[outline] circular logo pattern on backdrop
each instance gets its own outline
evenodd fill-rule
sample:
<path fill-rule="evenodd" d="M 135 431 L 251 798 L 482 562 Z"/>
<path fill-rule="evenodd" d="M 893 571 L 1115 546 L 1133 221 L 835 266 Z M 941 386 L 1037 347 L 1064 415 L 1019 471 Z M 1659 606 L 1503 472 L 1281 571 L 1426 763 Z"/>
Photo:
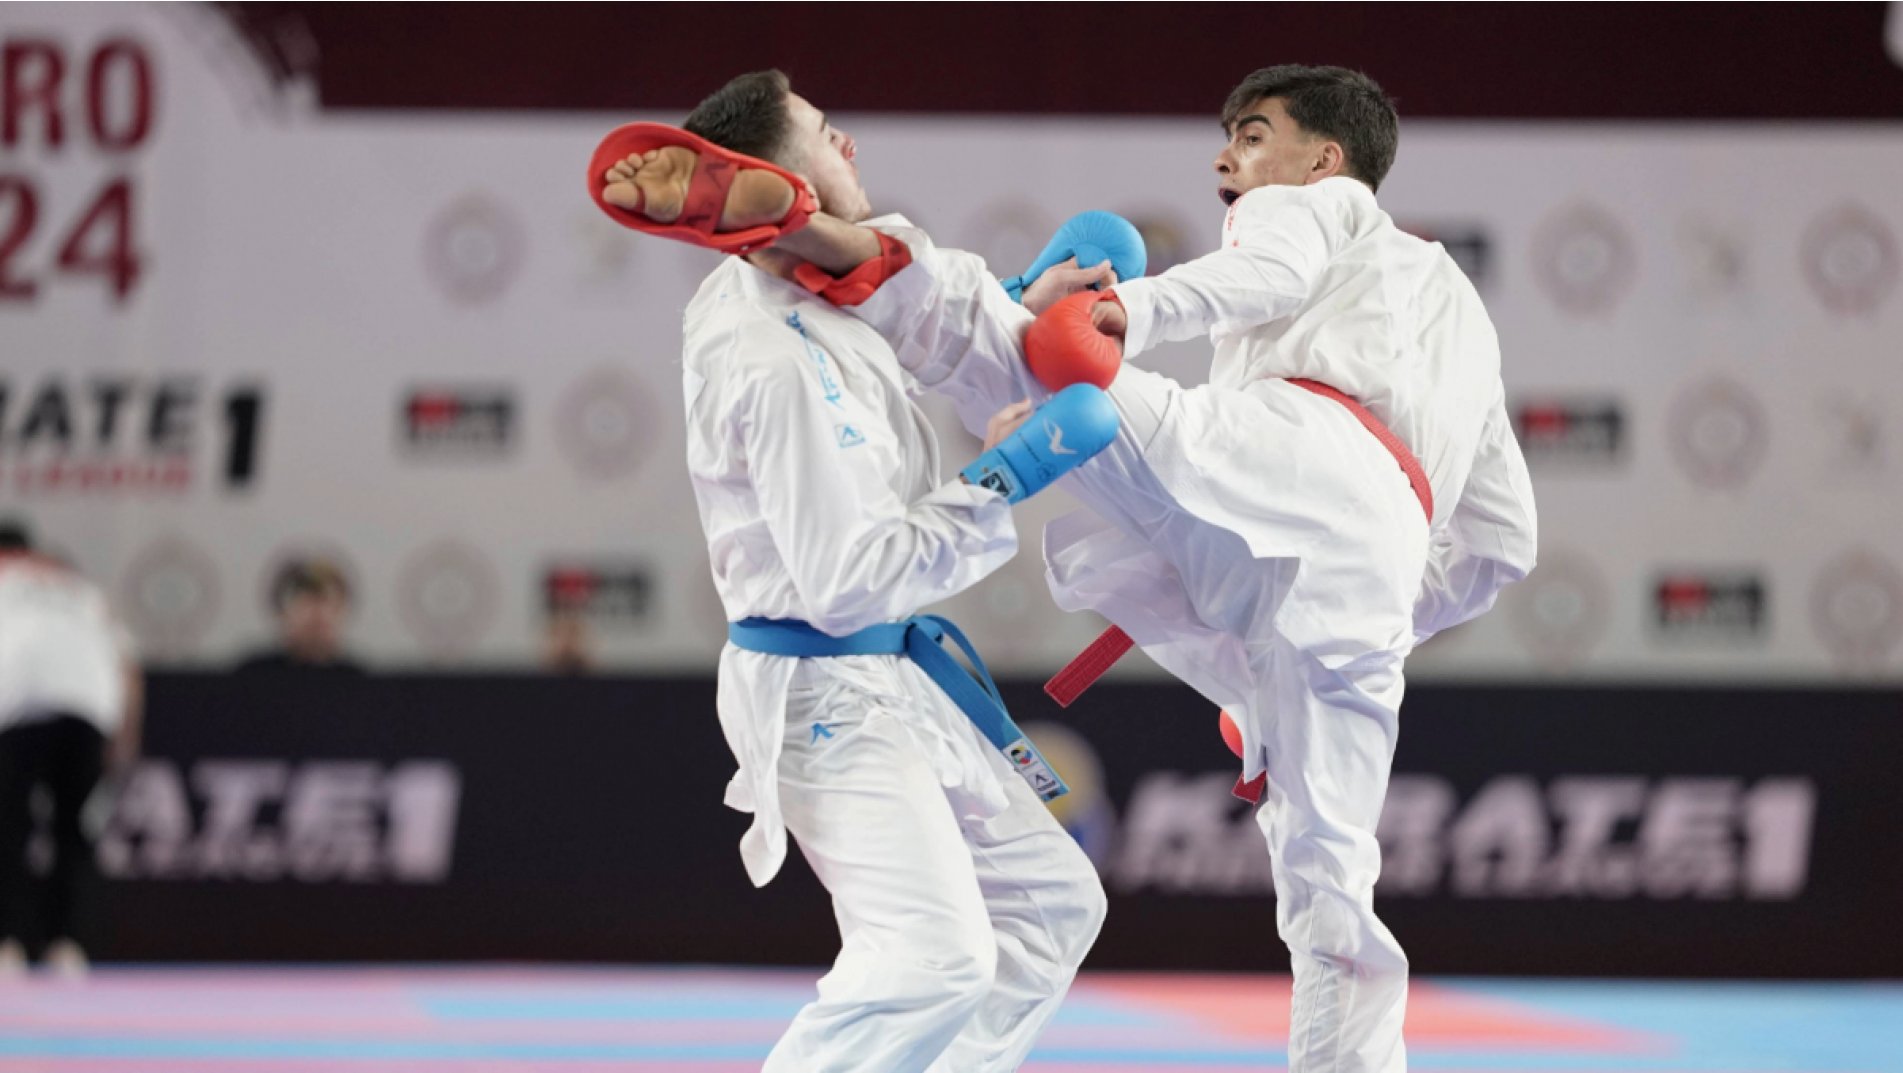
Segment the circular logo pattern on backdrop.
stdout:
<path fill-rule="evenodd" d="M 1040 556 L 1020 554 L 1014 557 L 988 579 L 988 584 L 974 586 L 969 593 L 976 618 L 982 623 L 985 638 L 1002 649 L 1023 653 L 1035 652 L 1050 640 L 1053 617 L 1049 593 L 1043 577 L 1044 565 Z"/>
<path fill-rule="evenodd" d="M 495 571 L 488 559 L 471 546 L 452 540 L 442 540 L 419 549 L 407 559 L 397 575 L 396 592 L 400 615 L 408 631 L 434 656 L 455 656 L 473 647 L 495 622 L 499 587 Z"/>
<path fill-rule="evenodd" d="M 557 441 L 566 456 L 582 475 L 603 480 L 625 476 L 639 467 L 650 444 L 655 415 L 652 401 L 638 379 L 616 368 L 604 368 L 585 374 L 565 391 L 558 402 L 555 416 Z"/>
<path fill-rule="evenodd" d="M 1028 203 L 1008 202 L 988 206 L 970 225 L 971 248 L 982 256 L 992 273 L 1002 278 L 1015 277 L 1027 269 L 1049 241 L 1056 227 L 1042 211 Z"/>
<path fill-rule="evenodd" d="M 512 211 L 487 193 L 466 193 L 432 217 L 424 236 L 424 261 L 429 275 L 450 300 L 463 304 L 486 304 L 500 298 L 519 273 L 527 247 L 526 230 Z"/>
<path fill-rule="evenodd" d="M 1694 482 L 1710 488 L 1734 488 L 1746 482 L 1761 463 L 1766 449 L 1768 420 L 1760 402 L 1740 385 L 1726 379 L 1713 379 L 1683 389 L 1670 407 L 1668 433 L 1674 457 Z"/>
<path fill-rule="evenodd" d="M 1512 598 L 1509 614 L 1514 634 L 1536 660 L 1551 669 L 1569 669 L 1582 661 L 1605 634 L 1609 618 L 1607 589 L 1598 571 L 1583 558 L 1563 551 L 1544 553 L 1540 564 L 1527 579 L 1507 589 Z"/>
<path fill-rule="evenodd" d="M 1824 398 L 1817 404 L 1821 420 L 1817 427 L 1823 446 L 1817 458 L 1823 471 L 1833 477 L 1870 477 L 1887 472 L 1889 450 L 1886 423 L 1879 401 L 1866 392 L 1840 391 Z"/>
<path fill-rule="evenodd" d="M 592 207 L 573 213 L 572 239 L 580 278 L 591 284 L 610 283 L 625 286 L 633 275 L 643 246 L 632 239 L 627 230 Z"/>
<path fill-rule="evenodd" d="M 1896 284 L 1899 276 L 1899 255 L 1895 234 L 1881 218 L 1859 206 L 1847 205 L 1827 211 L 1812 222 L 1802 240 L 1801 255 L 1805 275 L 1816 297 L 1825 308 L 1838 314 L 1869 314 L 1882 304 Z"/>
<path fill-rule="evenodd" d="M 1580 204 L 1562 209 L 1547 218 L 1535 231 L 1533 254 L 1536 277 L 1552 301 L 1564 311 L 1581 317 L 1609 313 L 1630 286 L 1637 266 L 1632 240 L 1616 218 L 1594 205 Z"/>
<path fill-rule="evenodd" d="M 1711 300 L 1739 294 L 1746 290 L 1749 259 L 1746 240 L 1733 226 L 1698 215 L 1681 222 L 1678 234 L 1690 295 L 1698 299 Z"/>
<path fill-rule="evenodd" d="M 1191 246 L 1188 228 L 1182 225 L 1179 219 L 1162 211 L 1126 214 L 1143 238 L 1147 257 L 1146 275 L 1153 276 L 1192 259 L 1196 254 Z"/>
<path fill-rule="evenodd" d="M 1903 572 L 1873 553 L 1860 549 L 1845 553 L 1826 565 L 1816 578 L 1811 595 L 1812 623 L 1823 645 L 1840 665 L 1852 669 L 1876 669 L 1903 639 Z"/>
<path fill-rule="evenodd" d="M 125 569 L 120 586 L 120 607 L 145 656 L 159 660 L 191 656 L 216 618 L 221 597 L 218 564 L 197 545 L 181 537 L 169 536 L 157 539 L 136 554 Z"/>

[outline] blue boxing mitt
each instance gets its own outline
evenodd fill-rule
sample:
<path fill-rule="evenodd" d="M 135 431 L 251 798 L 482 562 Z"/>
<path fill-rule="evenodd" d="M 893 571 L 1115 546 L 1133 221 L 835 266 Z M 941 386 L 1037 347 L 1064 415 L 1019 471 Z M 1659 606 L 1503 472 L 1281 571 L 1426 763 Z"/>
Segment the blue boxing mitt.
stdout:
<path fill-rule="evenodd" d="M 1046 247 L 1022 275 L 1000 281 L 1013 300 L 1021 303 L 1023 292 L 1047 270 L 1075 256 L 1079 268 L 1093 267 L 1106 260 L 1110 261 L 1118 279 L 1125 281 L 1143 276 L 1147 268 L 1147 252 L 1141 235 L 1135 226 L 1117 214 L 1097 209 L 1077 214 L 1060 226 Z"/>
<path fill-rule="evenodd" d="M 1107 447 L 1115 438 L 1119 423 L 1116 409 L 1102 389 L 1081 382 L 1058 392 L 1040 407 L 1017 430 L 960 472 L 968 482 L 992 489 L 1014 504 L 1026 499 Z"/>

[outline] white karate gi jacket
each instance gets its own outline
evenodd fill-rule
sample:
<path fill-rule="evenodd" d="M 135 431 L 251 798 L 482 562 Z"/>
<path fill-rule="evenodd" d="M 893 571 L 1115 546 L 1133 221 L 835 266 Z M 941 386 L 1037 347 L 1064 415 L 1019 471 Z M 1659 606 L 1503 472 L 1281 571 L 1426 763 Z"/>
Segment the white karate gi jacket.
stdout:
<path fill-rule="evenodd" d="M 1491 607 L 1500 589 L 1530 572 L 1536 558 L 1537 528 L 1530 479 L 1505 408 L 1497 337 L 1477 293 L 1443 248 L 1398 230 L 1364 183 L 1336 176 L 1308 186 L 1266 186 L 1250 191 L 1229 208 L 1219 250 L 1156 276 L 1122 283 L 1115 290 L 1128 315 L 1126 361 L 1159 343 L 1208 335 L 1215 348 L 1209 383 L 1235 389 L 1270 378 L 1309 378 L 1331 386 L 1360 401 L 1413 451 L 1426 471 L 1435 502 L 1429 567 L 1416 610 L 1416 641 L 1475 617 Z"/>
<path fill-rule="evenodd" d="M 750 617 L 802 620 L 833 636 L 905 618 L 968 587 L 1008 561 L 1018 548 L 1009 503 L 996 493 L 957 481 L 941 482 L 936 437 L 909 393 L 916 387 L 879 334 L 849 314 L 735 256 L 710 274 L 686 309 L 684 333 L 684 389 L 688 467 L 709 549 L 714 581 L 730 622 Z M 960 711 L 907 659 L 890 655 L 797 661 L 728 646 L 720 655 L 718 704 L 722 730 L 739 766 L 727 790 L 726 804 L 755 817 L 740 846 L 748 876 L 758 886 L 774 877 L 786 856 L 777 777 L 788 692 L 798 671 L 806 688 L 816 675 L 851 681 L 850 696 L 885 696 L 903 713 L 946 787 L 961 788 L 972 815 L 994 814 L 1006 806 L 1003 788 L 982 752 L 987 747 Z"/>

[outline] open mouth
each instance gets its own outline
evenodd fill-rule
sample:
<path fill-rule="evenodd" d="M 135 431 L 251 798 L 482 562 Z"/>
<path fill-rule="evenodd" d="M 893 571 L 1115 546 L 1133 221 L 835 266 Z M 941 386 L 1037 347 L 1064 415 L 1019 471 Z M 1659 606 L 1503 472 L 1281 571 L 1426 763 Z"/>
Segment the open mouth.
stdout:
<path fill-rule="evenodd" d="M 1225 188 L 1219 188 L 1218 195 L 1225 205 L 1232 205 L 1238 200 L 1241 195 L 1239 192 Z"/>

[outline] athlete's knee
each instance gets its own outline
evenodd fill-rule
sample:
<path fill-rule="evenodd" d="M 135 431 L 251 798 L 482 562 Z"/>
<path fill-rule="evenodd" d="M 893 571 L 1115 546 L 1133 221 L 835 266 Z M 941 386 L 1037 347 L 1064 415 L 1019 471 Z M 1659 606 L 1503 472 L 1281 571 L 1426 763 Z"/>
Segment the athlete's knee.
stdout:
<path fill-rule="evenodd" d="M 1298 900 L 1283 918 L 1283 936 L 1294 958 L 1335 968 L 1370 987 L 1403 985 L 1408 975 L 1408 960 L 1401 947 L 1375 913 L 1368 900 L 1337 890 L 1311 890 L 1306 897 Z"/>
<path fill-rule="evenodd" d="M 1107 918 L 1108 908 L 1108 899 L 1100 877 L 1093 868 L 1088 874 L 1085 908 L 1088 925 L 1088 941 L 1094 942 Z"/>
<path fill-rule="evenodd" d="M 1351 973 L 1356 979 L 1369 982 L 1404 981 L 1409 973 L 1409 963 L 1405 952 L 1372 914 L 1366 914 L 1355 927 L 1340 936 L 1340 941 L 1313 943 L 1306 952 L 1310 957 L 1339 966 Z"/>
<path fill-rule="evenodd" d="M 974 951 L 969 955 L 939 969 L 937 980 L 942 996 L 942 1009 L 949 1020 L 963 1022 L 975 1013 L 994 986 L 997 969 L 997 953 L 995 945 L 987 945 L 982 952 Z"/>
<path fill-rule="evenodd" d="M 1107 916 L 1108 902 L 1100 877 L 1085 858 L 1070 893 L 1071 917 L 1061 943 L 1062 955 L 1065 964 L 1073 971 L 1081 964 L 1100 933 Z"/>
<path fill-rule="evenodd" d="M 1256 818 L 1276 865 L 1278 896 L 1285 881 L 1296 887 L 1290 905 L 1331 896 L 1356 904 L 1370 903 L 1380 871 L 1381 847 L 1374 832 L 1380 801 L 1318 802 L 1309 798 L 1297 802 L 1291 798 L 1271 802 L 1258 810 Z"/>
<path fill-rule="evenodd" d="M 1039 960 L 1047 959 L 1053 987 L 1067 986 L 1095 943 L 1107 916 L 1108 902 L 1102 883 L 1093 865 L 1081 850 L 1074 847 L 1075 852 L 1064 856 L 1052 881 L 1038 899 L 1038 912 L 1046 942 Z"/>
<path fill-rule="evenodd" d="M 997 974 L 998 954 L 995 942 L 989 942 L 972 950 L 970 956 L 960 962 L 955 972 L 951 973 L 948 978 L 952 989 L 960 1000 L 968 1003 L 974 1008 L 993 987 Z"/>
<path fill-rule="evenodd" d="M 956 1015 L 974 1009 L 993 985 L 997 970 L 998 953 L 995 939 L 988 929 L 956 928 L 922 940 L 913 953 L 910 969 L 920 975 L 922 988 L 935 994 L 939 1002 Z"/>

